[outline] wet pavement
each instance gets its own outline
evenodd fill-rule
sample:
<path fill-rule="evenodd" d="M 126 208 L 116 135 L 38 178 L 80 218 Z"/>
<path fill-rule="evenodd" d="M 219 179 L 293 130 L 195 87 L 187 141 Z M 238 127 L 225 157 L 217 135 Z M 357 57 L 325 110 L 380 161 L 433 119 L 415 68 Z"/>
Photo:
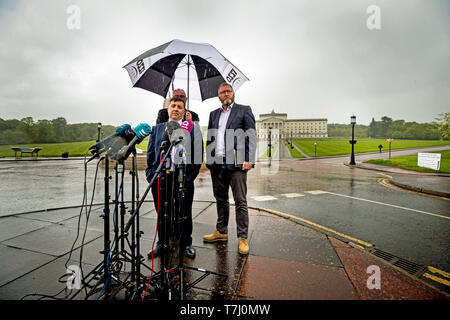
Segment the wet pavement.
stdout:
<path fill-rule="evenodd" d="M 250 253 L 247 257 L 237 253 L 237 242 L 234 222 L 230 218 L 229 239 L 228 243 L 212 244 L 202 242 L 202 236 L 214 230 L 216 215 L 215 203 L 206 201 L 195 201 L 194 206 L 194 223 L 193 244 L 197 251 L 196 259 L 184 259 L 186 265 L 227 275 L 227 279 L 211 274 L 187 291 L 185 298 L 191 300 L 336 300 L 382 299 L 448 299 L 449 297 L 416 278 L 376 257 L 350 242 L 345 242 L 297 222 L 263 210 L 250 209 L 250 224 L 249 237 Z M 86 231 L 84 241 L 79 237 L 70 256 L 72 245 L 77 235 L 80 209 L 63 209 L 52 211 L 31 213 L 2 218 L 0 250 L 2 258 L 0 271 L 0 298 L 10 300 L 47 298 L 61 292 L 54 298 L 81 299 L 86 298 L 86 290 L 73 291 L 71 296 L 65 298 L 66 274 L 67 266 L 78 265 L 82 260 L 82 267 L 85 275 L 102 261 L 103 234 L 102 206 L 97 206 L 91 211 L 89 222 L 85 230 L 86 216 L 82 213 L 80 227 L 82 234 Z M 144 233 L 140 242 L 143 257 L 152 246 L 156 222 L 153 203 L 144 203 L 141 210 L 140 225 Z M 203 273 L 196 270 L 186 270 L 185 286 L 199 278 Z M 370 280 L 373 266 L 381 276 L 379 289 L 372 287 Z M 144 259 L 141 271 L 144 276 L 150 277 L 152 262 L 148 259 Z M 129 274 L 132 265 L 125 261 L 121 273 Z M 160 264 L 159 257 L 153 260 L 153 271 L 158 273 Z M 150 285 L 147 298 L 156 298 Z M 172 280 L 174 288 L 180 285 L 175 276 Z M 12 230 L 11 226 L 21 224 L 20 230 Z M 114 298 L 119 299 L 124 296 L 123 291 Z M 89 299 L 97 299 L 97 294 L 89 295 Z M 83 242 L 83 253 L 80 257 L 80 247 Z M 113 287 L 119 283 L 112 279 Z"/>
<path fill-rule="evenodd" d="M 369 163 L 357 163 L 356 167 L 362 169 L 379 171 L 389 175 L 391 183 L 399 187 L 414 191 L 450 198 L 450 174 L 440 173 L 420 173 L 415 171 L 380 165 Z"/>
<path fill-rule="evenodd" d="M 416 270 L 414 274 L 398 263 L 399 259 L 388 259 L 378 251 L 369 237 L 349 232 L 338 233 L 339 228 L 327 228 L 325 223 L 314 223 L 312 217 L 307 216 L 309 206 L 317 202 L 319 206 L 311 207 L 311 214 L 318 216 L 317 208 L 330 211 L 333 216 L 333 208 L 342 205 L 337 201 L 324 202 L 325 197 L 336 197 L 340 192 L 347 197 L 360 197 L 358 189 L 371 186 L 381 177 L 397 177 L 396 173 L 351 168 L 345 165 L 346 157 L 305 160 L 273 161 L 270 169 L 265 162 L 260 164 L 248 175 L 248 195 L 250 210 L 249 238 L 250 254 L 244 257 L 238 253 L 234 218 L 230 217 L 229 239 L 227 243 L 213 244 L 203 243 L 202 236 L 214 230 L 216 214 L 209 173 L 202 171 L 197 179 L 193 212 L 194 221 L 193 244 L 197 251 L 196 259 L 184 259 L 187 265 L 225 274 L 226 278 L 210 274 L 186 292 L 186 298 L 193 300 L 359 300 L 373 299 L 402 300 L 448 299 L 449 273 L 439 269 L 427 268 Z M 54 295 L 63 290 L 57 297 L 64 298 L 67 266 L 81 264 L 85 275 L 102 261 L 104 220 L 99 216 L 103 213 L 104 170 L 100 168 L 94 185 L 96 166 L 92 162 L 87 171 L 88 203 L 98 204 L 93 207 L 86 229 L 86 212 L 77 207 L 83 202 L 84 175 L 83 160 L 55 161 L 0 162 L 0 171 L 2 175 L 0 225 L 0 299 L 36 299 L 44 297 L 30 294 Z M 140 227 L 144 232 L 141 239 L 141 254 L 145 257 L 153 242 L 156 219 L 152 202 L 146 202 L 141 209 Z M 185 283 L 191 283 L 203 273 L 187 269 Z M 143 171 L 139 171 L 139 192 L 142 197 L 147 185 Z M 130 198 L 131 179 L 128 172 L 125 176 L 125 200 Z M 364 207 L 355 207 L 352 199 L 351 206 L 343 204 L 343 211 L 369 211 Z M 145 258 L 141 272 L 148 278 L 152 262 Z M 436 201 L 435 210 L 441 215 L 446 216 L 445 204 Z M 124 262 L 121 275 L 128 275 L 131 269 L 129 262 Z M 159 271 L 159 257 L 153 261 L 154 273 Z M 73 299 L 84 299 L 86 291 L 82 290 Z M 337 220 L 343 230 L 347 230 L 342 216 Z M 445 247 L 435 255 L 449 254 Z M 369 232 L 369 225 L 362 224 L 361 230 Z M 114 191 L 114 178 L 110 183 L 110 191 Z M 438 277 L 440 282 L 429 281 L 431 277 Z M 448 230 L 443 223 L 443 238 Z M 361 162 L 365 156 L 359 156 L 356 161 Z M 92 189 L 95 184 L 96 188 L 92 199 Z M 88 299 L 96 299 L 98 295 L 92 295 Z M 388 199 L 387 193 L 379 196 Z M 410 200 L 405 197 L 405 206 Z M 152 297 L 151 289 L 147 298 Z"/>

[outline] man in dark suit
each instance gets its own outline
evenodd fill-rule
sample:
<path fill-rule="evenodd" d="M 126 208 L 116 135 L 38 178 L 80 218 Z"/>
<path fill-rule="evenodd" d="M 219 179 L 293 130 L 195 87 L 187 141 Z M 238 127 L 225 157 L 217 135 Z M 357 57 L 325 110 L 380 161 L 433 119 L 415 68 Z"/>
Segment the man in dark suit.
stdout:
<path fill-rule="evenodd" d="M 194 181 L 198 174 L 200 169 L 203 157 L 203 140 L 200 127 L 195 123 L 190 134 L 190 140 L 185 144 L 186 152 L 186 167 L 185 172 L 186 176 L 185 183 L 186 193 L 183 207 L 186 218 L 181 237 L 181 245 L 184 250 L 185 255 L 190 258 L 195 258 L 195 250 L 192 246 L 192 205 L 194 194 Z M 160 163 L 161 149 L 160 150 L 163 135 L 169 122 L 164 122 L 154 126 L 150 135 L 147 153 L 147 165 L 146 172 L 147 182 L 151 181 Z M 184 105 L 184 101 L 175 95 L 171 100 L 168 109 L 169 121 L 174 121 L 181 122 L 185 112 Z M 158 242 L 152 253 L 155 258 L 160 252 L 162 247 L 160 241 L 161 232 L 160 231 L 160 224 L 162 217 L 158 218 Z M 158 211 L 158 185 L 156 181 L 152 184 L 152 191 L 155 207 Z M 150 251 L 147 256 L 151 258 L 152 251 Z M 173 197 L 176 198 L 176 193 Z"/>
<path fill-rule="evenodd" d="M 247 173 L 253 166 L 255 162 L 256 140 L 255 119 L 249 106 L 234 103 L 234 89 L 227 83 L 222 83 L 219 87 L 218 92 L 222 107 L 215 110 L 210 113 L 208 128 L 207 149 L 207 168 L 210 169 L 213 187 L 213 191 L 217 206 L 217 217 L 216 229 L 212 234 L 202 237 L 205 242 L 227 241 L 228 237 L 229 205 L 228 194 L 230 185 L 234 197 L 236 212 L 237 235 L 239 244 L 238 249 L 241 254 L 249 254 L 248 235 L 248 210 L 246 197 L 247 193 Z"/>
<path fill-rule="evenodd" d="M 158 115 L 157 117 L 156 124 L 157 124 L 169 121 L 169 117 L 168 110 L 167 108 L 163 108 L 158 111 Z M 188 120 L 194 122 L 199 122 L 199 118 L 198 114 L 191 110 L 186 110 L 183 120 Z M 177 96 L 180 97 L 186 104 L 187 98 L 186 93 L 181 89 L 177 89 L 173 91 L 173 97 Z"/>

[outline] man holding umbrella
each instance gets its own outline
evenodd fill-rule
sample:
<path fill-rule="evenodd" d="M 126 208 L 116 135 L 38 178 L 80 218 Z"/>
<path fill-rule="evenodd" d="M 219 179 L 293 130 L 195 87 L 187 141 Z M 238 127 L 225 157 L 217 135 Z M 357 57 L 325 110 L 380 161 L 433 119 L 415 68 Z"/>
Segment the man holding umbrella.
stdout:
<path fill-rule="evenodd" d="M 239 254 L 249 254 L 248 235 L 248 222 L 249 224 L 247 201 L 247 172 L 255 165 L 256 141 L 255 120 L 250 106 L 241 105 L 234 102 L 234 89 L 229 83 L 222 83 L 218 89 L 218 96 L 223 106 L 210 113 L 208 128 L 207 155 L 207 162 L 206 166 L 210 169 L 213 187 L 213 192 L 217 205 L 217 216 L 216 230 L 212 233 L 203 237 L 204 242 L 212 242 L 227 241 L 228 237 L 229 206 L 228 193 L 231 186 L 235 203 Z"/>
<path fill-rule="evenodd" d="M 159 110 L 157 118 L 156 123 L 157 124 L 169 121 L 169 119 L 168 108 L 164 108 Z M 193 111 L 186 110 L 184 118 L 184 120 L 188 120 L 194 122 L 199 122 L 199 119 L 198 114 Z M 181 98 L 184 102 L 186 105 L 187 97 L 185 91 L 182 89 L 177 89 L 173 91 L 173 97 L 177 96 Z"/>

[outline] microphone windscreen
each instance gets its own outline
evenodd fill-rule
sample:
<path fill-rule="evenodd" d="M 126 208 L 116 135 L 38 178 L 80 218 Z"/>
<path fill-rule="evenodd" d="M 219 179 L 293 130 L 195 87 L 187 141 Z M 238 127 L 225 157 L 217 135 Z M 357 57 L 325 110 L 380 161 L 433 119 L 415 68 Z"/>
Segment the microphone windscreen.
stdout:
<path fill-rule="evenodd" d="M 189 120 L 186 120 L 182 122 L 181 127 L 183 129 L 187 131 L 189 132 L 187 133 L 191 133 L 193 129 L 194 124 Z"/>
<path fill-rule="evenodd" d="M 115 132 L 117 133 L 122 137 L 124 137 L 130 134 L 132 130 L 130 125 L 128 124 L 124 124 L 117 128 Z"/>
<path fill-rule="evenodd" d="M 180 126 L 178 122 L 176 121 L 169 121 L 167 124 L 167 125 L 166 129 L 169 135 L 170 136 L 173 132 L 174 131 L 179 128 L 180 128 Z"/>

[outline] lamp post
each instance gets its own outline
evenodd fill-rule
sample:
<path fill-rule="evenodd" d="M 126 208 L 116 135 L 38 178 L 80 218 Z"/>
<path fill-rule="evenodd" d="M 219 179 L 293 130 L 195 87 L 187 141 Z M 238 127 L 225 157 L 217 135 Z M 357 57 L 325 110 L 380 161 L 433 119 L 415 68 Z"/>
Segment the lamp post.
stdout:
<path fill-rule="evenodd" d="M 354 148 L 354 144 L 358 141 L 354 140 L 354 129 L 356 122 L 356 116 L 354 115 L 351 116 L 352 132 L 352 140 L 351 140 L 348 142 L 352 145 L 352 149 L 350 163 L 348 164 L 353 165 L 357 164 L 355 162 Z"/>
<path fill-rule="evenodd" d="M 269 127 L 268 142 L 268 147 L 269 151 L 268 155 L 269 159 L 269 166 L 271 163 L 271 146 L 272 148 L 271 139 L 271 131 L 272 127 Z"/>
<path fill-rule="evenodd" d="M 101 130 L 102 125 L 99 121 L 97 128 L 98 128 L 98 135 L 97 142 L 101 141 L 100 140 Z"/>

